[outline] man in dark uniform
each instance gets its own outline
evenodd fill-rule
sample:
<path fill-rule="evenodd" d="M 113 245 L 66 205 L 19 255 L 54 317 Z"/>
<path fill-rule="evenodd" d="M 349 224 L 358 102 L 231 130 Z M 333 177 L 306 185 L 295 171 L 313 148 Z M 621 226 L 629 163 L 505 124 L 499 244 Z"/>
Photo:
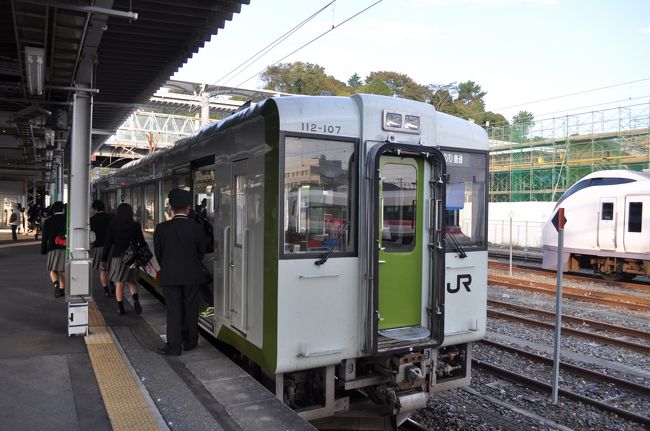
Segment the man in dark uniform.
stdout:
<path fill-rule="evenodd" d="M 167 342 L 164 347 L 158 350 L 160 354 L 176 356 L 181 354 L 182 348 L 187 351 L 193 349 L 198 344 L 198 316 L 199 312 L 198 289 L 199 275 L 202 269 L 201 261 L 205 253 L 205 246 L 203 230 L 200 225 L 188 217 L 192 203 L 191 192 L 178 188 L 170 191 L 168 197 L 173 216 L 171 220 L 158 224 L 154 232 L 154 254 L 160 266 L 160 284 L 163 290 L 167 311 Z"/>

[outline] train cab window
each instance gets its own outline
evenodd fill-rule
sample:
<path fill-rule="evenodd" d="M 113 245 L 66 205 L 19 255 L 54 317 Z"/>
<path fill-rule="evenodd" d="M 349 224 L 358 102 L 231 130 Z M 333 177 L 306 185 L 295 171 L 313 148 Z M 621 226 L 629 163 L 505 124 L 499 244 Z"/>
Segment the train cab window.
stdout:
<path fill-rule="evenodd" d="M 486 247 L 486 234 L 487 218 L 486 209 L 487 159 L 487 155 L 483 153 L 463 152 L 442 150 L 446 161 L 449 178 L 446 189 L 446 221 L 447 229 L 446 233 L 447 249 L 451 251 L 457 249 L 457 244 L 466 249 Z"/>
<path fill-rule="evenodd" d="M 284 226 L 283 253 L 289 255 L 319 254 L 331 248 L 332 256 L 355 251 L 355 242 L 351 224 L 355 208 L 353 204 L 355 200 L 355 142 L 295 137 L 287 137 L 285 141 L 283 181 L 284 185 L 283 222 Z"/>
<path fill-rule="evenodd" d="M 628 232 L 642 232 L 642 222 L 643 202 L 629 202 L 628 225 Z"/>
<path fill-rule="evenodd" d="M 604 220 L 613 220 L 614 209 L 614 205 L 613 202 L 604 202 L 603 204 L 602 202 L 601 215 L 601 219 Z"/>

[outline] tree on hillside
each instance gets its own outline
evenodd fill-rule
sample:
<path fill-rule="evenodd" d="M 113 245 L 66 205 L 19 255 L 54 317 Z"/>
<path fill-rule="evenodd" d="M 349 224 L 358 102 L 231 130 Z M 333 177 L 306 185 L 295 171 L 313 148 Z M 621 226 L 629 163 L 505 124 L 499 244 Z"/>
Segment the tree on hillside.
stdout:
<path fill-rule="evenodd" d="M 487 131 L 490 138 L 492 139 L 505 140 L 504 138 L 507 136 L 510 130 L 510 125 L 507 119 L 501 114 L 495 113 L 491 111 L 488 111 L 483 114 L 482 119 L 480 125 Z"/>
<path fill-rule="evenodd" d="M 348 79 L 347 83 L 350 88 L 355 89 L 356 89 L 363 85 L 363 83 L 360 77 L 357 73 L 355 73 Z"/>
<path fill-rule="evenodd" d="M 366 80 L 366 84 L 361 86 L 356 89 L 359 93 L 375 94 L 380 95 L 393 96 L 393 91 L 386 82 L 379 79 L 369 79 L 371 80 Z"/>
<path fill-rule="evenodd" d="M 481 86 L 472 81 L 468 81 L 458 84 L 458 94 L 454 103 L 458 116 L 473 121 L 477 124 L 483 124 L 484 121 L 485 105 L 483 98 L 487 93 L 481 89 Z"/>
<path fill-rule="evenodd" d="M 331 76 L 326 74 L 324 68 L 316 64 L 299 62 L 285 63 L 268 67 L 262 74 L 261 78 L 265 83 L 265 89 L 305 95 L 319 95 L 324 91 L 328 91 L 333 95 L 348 95 L 349 91 L 345 84 Z"/>
<path fill-rule="evenodd" d="M 533 114 L 527 111 L 521 111 L 513 117 L 512 132 L 512 142 L 522 142 L 528 139 L 529 133 L 535 124 Z"/>
<path fill-rule="evenodd" d="M 428 88 L 431 93 L 430 103 L 434 106 L 437 111 L 446 113 L 452 115 L 457 115 L 457 111 L 454 104 L 454 97 L 458 92 L 458 88 L 456 82 L 442 85 L 436 84 L 429 84 Z"/>
<path fill-rule="evenodd" d="M 391 91 L 391 95 L 403 98 L 424 102 L 428 102 L 431 96 L 431 92 L 427 87 L 417 83 L 407 75 L 389 71 L 380 71 L 370 73 L 366 79 L 366 83 L 369 83 L 373 81 L 380 81 L 385 83 Z M 363 91 L 369 93 L 371 91 Z"/>

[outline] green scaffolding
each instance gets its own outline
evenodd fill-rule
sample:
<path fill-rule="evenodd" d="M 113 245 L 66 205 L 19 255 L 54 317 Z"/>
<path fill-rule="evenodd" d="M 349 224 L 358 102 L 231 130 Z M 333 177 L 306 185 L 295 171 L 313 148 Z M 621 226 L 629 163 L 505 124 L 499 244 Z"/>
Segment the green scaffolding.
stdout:
<path fill-rule="evenodd" d="M 491 140 L 490 163 L 490 202 L 503 202 L 557 201 L 564 191 L 584 176 L 594 171 L 614 169 L 641 170 L 650 168 L 650 103 L 537 121 L 528 125 L 496 126 L 487 129 Z"/>

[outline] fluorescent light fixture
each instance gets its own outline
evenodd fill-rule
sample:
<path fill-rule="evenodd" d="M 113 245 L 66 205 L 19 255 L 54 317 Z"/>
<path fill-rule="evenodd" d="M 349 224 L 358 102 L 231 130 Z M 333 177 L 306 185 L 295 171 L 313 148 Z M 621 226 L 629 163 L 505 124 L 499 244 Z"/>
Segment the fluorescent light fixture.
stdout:
<path fill-rule="evenodd" d="M 27 86 L 30 94 L 43 95 L 45 65 L 44 62 L 44 49 L 35 47 L 25 47 L 25 60 L 26 68 Z"/>

